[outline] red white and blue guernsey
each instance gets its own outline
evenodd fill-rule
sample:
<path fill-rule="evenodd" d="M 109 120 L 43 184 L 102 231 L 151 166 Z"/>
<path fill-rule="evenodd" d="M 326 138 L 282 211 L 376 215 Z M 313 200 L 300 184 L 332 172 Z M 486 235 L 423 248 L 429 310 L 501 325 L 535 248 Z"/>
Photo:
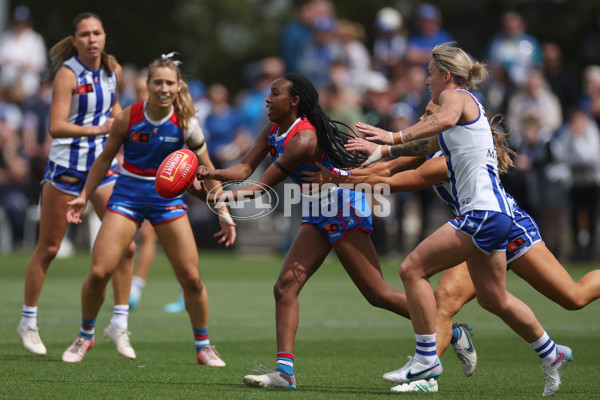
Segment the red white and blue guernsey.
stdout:
<path fill-rule="evenodd" d="M 104 124 L 109 117 L 115 100 L 117 85 L 117 78 L 116 73 L 107 74 L 103 68 L 92 70 L 82 64 L 76 55 L 62 64 L 75 74 L 77 81 L 76 89 L 72 96 L 71 105 L 67 122 L 83 126 L 98 126 Z M 95 160 L 101 154 L 109 134 L 96 136 L 68 138 L 57 138 L 53 140 L 43 180 L 49 182 L 62 191 L 75 195 L 79 194 L 87 178 L 87 173 Z M 99 187 L 104 186 L 116 180 L 117 168 L 117 161 L 113 160 L 111 168 Z"/>
<path fill-rule="evenodd" d="M 364 193 L 337 187 L 331 187 L 320 192 L 309 194 L 302 190 L 303 211 L 302 224 L 311 224 L 318 228 L 328 239 L 331 245 L 337 244 L 349 233 L 356 230 L 361 230 L 368 233 L 372 232 L 372 221 L 371 210 L 368 204 Z M 312 124 L 305 118 L 298 118 L 286 132 L 280 132 L 278 123 L 274 125 L 269 132 L 268 139 L 270 153 L 274 161 L 280 157 L 289 141 L 299 132 L 303 130 L 309 130 L 316 131 Z M 302 171 L 319 171 L 318 167 L 312 162 L 302 164 L 289 174 L 290 179 L 299 186 L 312 186 L 302 179 Z M 347 175 L 347 172 L 334 167 L 326 153 L 323 153 L 320 163 L 333 173 Z M 331 206 L 337 208 L 332 210 Z"/>
<path fill-rule="evenodd" d="M 512 210 L 514 217 L 511 230 L 507 239 L 506 253 L 507 263 L 511 263 L 527 252 L 535 243 L 542 241 L 539 229 L 534 219 L 525 211 L 519 207 L 517 203 L 511 195 L 506 192 L 506 197 Z M 446 203 L 457 216 L 458 212 L 456 205 L 456 200 L 452 195 L 452 189 L 449 181 L 443 181 L 432 186 L 439 198 Z M 443 156 L 442 152 L 439 151 L 434 154 L 427 157 L 427 159 Z"/>
<path fill-rule="evenodd" d="M 512 224 L 513 213 L 500 180 L 497 159 L 497 155 L 492 132 L 484 111 L 483 107 L 471 93 L 462 89 L 457 89 L 468 94 L 478 106 L 479 112 L 478 117 L 473 121 L 462 124 L 458 124 L 438 135 L 439 144 L 446 158 L 452 195 L 455 200 L 455 206 L 459 216 L 450 222 L 454 227 L 473 237 L 474 242 L 483 252 L 488 253 L 492 251 L 504 251 L 506 244 L 506 237 Z M 500 216 L 504 214 L 507 218 Z"/>
<path fill-rule="evenodd" d="M 156 173 L 163 160 L 174 151 L 182 149 L 191 130 L 183 128 L 173 108 L 167 116 L 159 121 L 154 121 L 149 118 L 144 110 L 145 103 L 139 102 L 131 105 L 130 118 L 127 134 L 123 144 L 124 154 L 124 160 L 108 206 L 109 211 L 118 213 L 140 224 L 144 219 L 148 219 L 153 225 L 167 222 L 184 216 L 187 211 L 187 207 L 180 196 L 170 199 L 162 198 L 156 191 L 154 182 Z"/>

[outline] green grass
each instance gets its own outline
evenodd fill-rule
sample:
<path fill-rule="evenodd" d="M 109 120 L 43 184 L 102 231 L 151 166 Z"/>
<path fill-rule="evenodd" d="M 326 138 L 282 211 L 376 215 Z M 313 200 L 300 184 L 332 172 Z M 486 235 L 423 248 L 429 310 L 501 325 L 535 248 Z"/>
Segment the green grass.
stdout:
<path fill-rule="evenodd" d="M 335 258 L 329 258 L 307 285 L 300 298 L 300 325 L 297 338 L 295 370 L 298 383 L 297 391 L 249 389 L 240 380 L 254 361 L 274 368 L 275 346 L 274 306 L 272 288 L 282 261 L 280 256 L 244 256 L 226 252 L 201 252 L 200 270 L 210 295 L 211 340 L 228 364 L 226 368 L 209 368 L 196 365 L 192 333 L 187 314 L 165 314 L 161 307 L 178 296 L 176 281 L 165 257 L 160 253 L 143 295 L 140 309 L 130 314 L 129 325 L 138 359 L 131 361 L 118 356 L 113 345 L 99 335 L 96 346 L 81 364 L 70 365 L 61 362 L 61 354 L 77 335 L 80 319 L 80 289 L 90 263 L 90 254 L 80 254 L 70 259 L 54 261 L 50 269 L 39 306 L 39 328 L 49 354 L 44 357 L 33 356 L 24 350 L 16 333 L 23 297 L 23 278 L 29 254 L 0 255 L 0 398 L 49 399 L 110 398 L 131 399 L 265 399 L 286 397 L 293 399 L 370 399 L 394 396 L 429 396 L 446 399 L 540 399 L 544 384 L 539 360 L 531 349 L 496 317 L 484 311 L 475 302 L 465 305 L 456 321 L 471 323 L 479 356 L 477 371 L 471 378 L 464 377 L 458 360 L 451 350 L 443 355 L 444 375 L 439 379 L 440 392 L 436 394 L 395 394 L 388 391 L 392 385 L 380 379 L 382 373 L 400 367 L 414 351 L 414 339 L 409 321 L 368 305 L 348 278 Z M 557 398 L 572 399 L 600 398 L 600 302 L 579 311 L 566 311 L 537 293 L 513 274 L 509 274 L 509 290 L 530 305 L 552 338 L 574 349 L 574 361 L 567 371 Z M 383 260 L 384 277 L 394 286 L 402 287 L 397 272 L 398 260 Z M 110 290 L 98 319 L 97 331 L 101 333 L 113 313 Z M 590 269 L 572 265 L 568 271 L 577 279 Z"/>

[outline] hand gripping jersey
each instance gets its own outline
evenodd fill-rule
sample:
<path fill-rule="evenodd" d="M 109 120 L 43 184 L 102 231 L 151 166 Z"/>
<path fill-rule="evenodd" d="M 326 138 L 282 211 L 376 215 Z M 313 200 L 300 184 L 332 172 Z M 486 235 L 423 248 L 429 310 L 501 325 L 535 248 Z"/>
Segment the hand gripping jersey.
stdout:
<path fill-rule="evenodd" d="M 439 134 L 438 139 L 447 163 L 452 195 L 455 200 L 455 207 L 459 214 L 474 210 L 484 211 L 496 211 L 512 217 L 512 213 L 499 177 L 496 148 L 494 144 L 493 135 L 482 106 L 472 94 L 462 89 L 457 89 L 468 94 L 478 106 L 479 114 L 477 120 L 464 124 L 459 124 Z"/>
<path fill-rule="evenodd" d="M 77 87 L 72 97 L 70 110 L 67 122 L 83 126 L 98 126 L 104 124 L 109 117 L 115 100 L 117 81 L 116 72 L 108 75 L 104 69 L 92 70 L 83 65 L 76 55 L 69 59 L 62 65 L 73 71 L 77 79 Z M 95 136 L 71 138 L 55 138 L 52 143 L 49 160 L 63 167 L 83 171 L 88 171 L 95 160 L 103 150 L 108 134 Z M 116 159 L 112 162 L 116 166 Z"/>

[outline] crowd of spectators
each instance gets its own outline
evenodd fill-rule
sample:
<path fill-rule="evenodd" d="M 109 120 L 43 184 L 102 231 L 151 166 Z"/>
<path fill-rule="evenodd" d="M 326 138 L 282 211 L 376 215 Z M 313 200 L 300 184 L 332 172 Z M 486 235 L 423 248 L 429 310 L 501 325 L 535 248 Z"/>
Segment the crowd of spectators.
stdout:
<path fill-rule="evenodd" d="M 445 29 L 442 12 L 433 4 L 421 3 L 405 14 L 392 7 L 381 8 L 373 17 L 373 37 L 368 42 L 364 25 L 338 16 L 332 0 L 309 0 L 299 6 L 295 16 L 280 27 L 280 52 L 240 68 L 246 86 L 242 88 L 228 88 L 219 82 L 203 82 L 192 77 L 190 87 L 214 162 L 220 167 L 235 162 L 251 145 L 257 133 L 267 120 L 264 105 L 272 80 L 288 71 L 296 71 L 308 76 L 319 90 L 322 108 L 335 119 L 350 125 L 362 121 L 390 130 L 398 130 L 415 122 L 423 113 L 429 97 L 426 66 L 434 45 L 453 40 L 452 33 Z M 562 48 L 556 42 L 540 40 L 528 31 L 525 19 L 516 11 L 510 10 L 497 17 L 502 28 L 489 39 L 485 54 L 472 54 L 488 63 L 489 78 L 475 93 L 491 117 L 497 114 L 504 116 L 501 127 L 510 131 L 509 144 L 516 151 L 515 166 L 503 179 L 504 186 L 538 222 L 547 245 L 557 257 L 589 261 L 597 257 L 596 250 L 600 185 L 600 39 L 600 11 L 595 26 L 588 29 L 581 40 L 580 76 L 573 76 L 564 68 Z M 51 91 L 51 78 L 47 71 L 45 42 L 32 28 L 29 8 L 20 5 L 13 13 L 13 24 L 0 38 L 0 210 L 10 227 L 15 249 L 22 245 L 27 208 L 39 202 L 39 184 L 50 141 L 46 130 Z M 437 206 L 430 190 L 392 196 L 393 217 L 386 221 L 375 219 L 373 240 L 379 251 L 406 251 L 429 232 L 432 212 Z M 136 85 L 143 84 L 144 71 L 125 65 L 120 99 L 124 108 L 135 98 Z M 405 239 L 412 226 L 416 226 L 413 241 Z"/>

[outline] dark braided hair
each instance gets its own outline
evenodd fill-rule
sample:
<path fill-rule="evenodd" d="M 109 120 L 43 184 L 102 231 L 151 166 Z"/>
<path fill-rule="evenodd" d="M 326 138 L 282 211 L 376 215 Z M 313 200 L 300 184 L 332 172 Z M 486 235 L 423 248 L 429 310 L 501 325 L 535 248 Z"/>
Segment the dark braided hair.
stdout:
<path fill-rule="evenodd" d="M 298 107 L 300 115 L 307 118 L 316 129 L 318 142 L 334 166 L 341 169 L 356 168 L 360 166 L 368 157 L 362 152 L 349 152 L 344 146 L 348 140 L 357 136 L 351 127 L 338 121 L 332 121 L 321 108 L 318 102 L 319 97 L 316 89 L 309 79 L 300 74 L 294 73 L 287 73 L 282 78 L 291 82 L 290 92 L 290 96 L 298 96 L 300 99 Z M 340 125 L 348 129 L 339 129 Z"/>

